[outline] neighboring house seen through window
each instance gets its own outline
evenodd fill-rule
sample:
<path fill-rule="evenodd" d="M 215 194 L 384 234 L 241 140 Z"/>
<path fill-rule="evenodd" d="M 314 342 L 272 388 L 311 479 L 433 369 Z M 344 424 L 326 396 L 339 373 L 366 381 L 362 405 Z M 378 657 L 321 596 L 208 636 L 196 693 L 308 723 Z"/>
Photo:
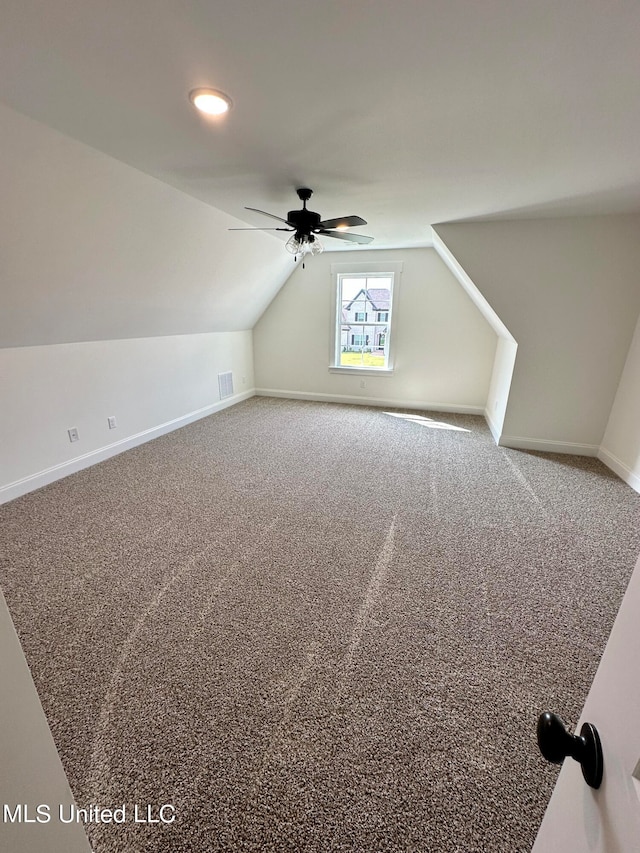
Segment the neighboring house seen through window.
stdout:
<path fill-rule="evenodd" d="M 357 274 L 338 273 L 335 339 L 335 367 L 377 370 L 390 370 L 389 349 L 391 337 L 391 322 L 394 272 Z"/>

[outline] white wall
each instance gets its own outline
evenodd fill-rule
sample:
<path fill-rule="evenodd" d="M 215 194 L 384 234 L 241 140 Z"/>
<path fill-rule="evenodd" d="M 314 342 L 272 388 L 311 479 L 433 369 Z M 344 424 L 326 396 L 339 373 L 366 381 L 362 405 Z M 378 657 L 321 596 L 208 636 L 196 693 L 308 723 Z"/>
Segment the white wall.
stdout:
<path fill-rule="evenodd" d="M 600 450 L 598 456 L 638 492 L 640 492 L 640 321 L 639 319 L 627 358 Z"/>
<path fill-rule="evenodd" d="M 0 502 L 7 500 L 220 408 L 217 373 L 233 371 L 235 402 L 253 392 L 253 360 L 251 331 L 132 339 L 0 349 L 0 398 L 4 407 L 0 423 Z M 71 444 L 66 431 L 73 426 L 79 430 L 79 441 Z M 110 415 L 117 418 L 117 429 L 109 430 L 107 419 Z"/>
<path fill-rule="evenodd" d="M 434 230 L 432 235 L 434 247 L 444 262 L 454 275 L 497 335 L 497 344 L 491 377 L 484 414 L 495 440 L 499 442 L 502 434 L 517 352 L 517 344 L 511 333 L 452 253 Z"/>
<path fill-rule="evenodd" d="M 640 288 L 637 281 L 640 268 L 640 216 L 618 216 L 454 223 L 435 226 L 436 233 L 494 309 L 519 344 L 501 440 L 501 444 L 595 455 L 602 441 L 640 308 Z"/>
<path fill-rule="evenodd" d="M 410 249 L 327 253 L 307 260 L 305 270 L 298 266 L 254 328 L 256 386 L 259 393 L 365 403 L 393 404 L 436 409 L 482 412 L 485 407 L 496 347 L 496 335 L 433 249 Z M 381 262 L 402 261 L 403 269 L 393 321 L 395 344 L 394 373 L 390 376 L 364 376 L 329 373 L 331 341 L 330 317 L 334 292 L 330 266 L 336 262 Z"/>

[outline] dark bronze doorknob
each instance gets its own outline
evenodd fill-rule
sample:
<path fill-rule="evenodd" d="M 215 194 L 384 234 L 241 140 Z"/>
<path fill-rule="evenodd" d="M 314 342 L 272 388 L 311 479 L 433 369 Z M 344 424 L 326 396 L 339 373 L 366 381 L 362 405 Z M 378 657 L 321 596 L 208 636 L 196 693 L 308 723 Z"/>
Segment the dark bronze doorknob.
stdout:
<path fill-rule="evenodd" d="M 537 726 L 537 739 L 540 750 L 544 758 L 552 763 L 561 764 L 567 756 L 574 758 L 581 766 L 583 776 L 588 785 L 596 789 L 600 787 L 603 773 L 603 756 L 600 738 L 596 727 L 590 723 L 584 723 L 581 728 L 580 735 L 573 735 L 568 731 L 564 722 L 559 716 L 546 710 L 539 716 Z"/>

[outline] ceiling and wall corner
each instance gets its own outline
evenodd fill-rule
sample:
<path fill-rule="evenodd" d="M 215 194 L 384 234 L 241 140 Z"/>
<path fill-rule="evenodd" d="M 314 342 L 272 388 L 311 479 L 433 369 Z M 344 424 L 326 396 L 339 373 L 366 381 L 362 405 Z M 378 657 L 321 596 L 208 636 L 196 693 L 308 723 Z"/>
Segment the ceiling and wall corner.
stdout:
<path fill-rule="evenodd" d="M 0 105 L 1 140 L 0 177 L 4 202 L 0 211 L 0 247 L 2 254 L 2 310 L 0 314 L 0 346 L 8 347 L 250 329 L 291 271 L 291 259 L 283 252 L 281 242 L 258 231 L 247 245 L 244 235 L 226 230 L 240 223 L 234 218 L 123 163 Z"/>
<path fill-rule="evenodd" d="M 484 415 L 495 440 L 498 444 L 501 437 L 509 399 L 509 395 L 517 353 L 517 343 L 503 322 L 438 234 L 436 228 L 432 226 L 432 237 L 435 250 L 454 275 L 488 323 L 497 335 L 497 342 L 491 377 L 484 410 Z"/>
<path fill-rule="evenodd" d="M 640 290 L 637 271 L 640 267 L 640 214 L 450 223 L 434 226 L 437 234 L 509 329 L 519 346 L 500 443 L 515 447 L 596 455 L 601 444 L 640 311 Z"/>

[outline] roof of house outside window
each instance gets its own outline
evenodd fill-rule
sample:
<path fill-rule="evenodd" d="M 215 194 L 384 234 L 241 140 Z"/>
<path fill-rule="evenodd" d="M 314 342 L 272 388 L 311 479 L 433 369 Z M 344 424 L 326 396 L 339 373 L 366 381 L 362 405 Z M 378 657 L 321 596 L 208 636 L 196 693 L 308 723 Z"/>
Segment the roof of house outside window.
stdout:
<path fill-rule="evenodd" d="M 389 310 L 390 300 L 390 289 L 370 288 L 367 292 L 370 300 L 377 310 Z"/>
<path fill-rule="evenodd" d="M 386 288 L 372 288 L 368 289 L 361 289 L 346 307 L 346 311 L 350 309 L 354 302 L 357 302 L 362 293 L 372 303 L 374 310 L 381 310 L 388 311 L 390 306 L 390 290 Z"/>

